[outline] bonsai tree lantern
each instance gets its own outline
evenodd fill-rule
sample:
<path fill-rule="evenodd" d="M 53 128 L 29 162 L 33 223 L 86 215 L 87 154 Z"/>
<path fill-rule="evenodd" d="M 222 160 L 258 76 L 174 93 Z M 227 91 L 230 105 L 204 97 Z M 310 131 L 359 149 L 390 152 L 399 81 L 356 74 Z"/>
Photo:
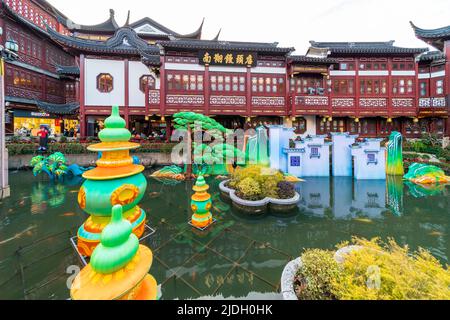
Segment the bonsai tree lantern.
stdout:
<path fill-rule="evenodd" d="M 203 230 L 209 227 L 214 222 L 210 211 L 212 204 L 211 195 L 208 193 L 209 187 L 205 180 L 203 176 L 200 175 L 197 179 L 195 184 L 193 188 L 194 193 L 191 198 L 191 206 L 193 214 L 190 224 L 194 227 L 198 229 Z"/>
<path fill-rule="evenodd" d="M 142 173 L 145 168 L 141 165 L 134 164 L 133 158 L 129 154 L 130 150 L 138 148 L 140 145 L 136 143 L 130 143 L 131 134 L 126 128 L 125 120 L 119 116 L 119 106 L 112 106 L 112 114 L 105 122 L 105 128 L 99 133 L 100 143 L 89 146 L 88 150 L 101 153 L 101 157 L 97 162 L 97 167 L 84 173 L 83 176 L 86 180 L 80 189 L 78 196 L 78 203 L 82 209 L 92 216 L 78 229 L 78 251 L 85 256 L 90 256 L 95 248 L 99 244 L 102 231 L 110 222 L 112 208 L 116 205 L 122 205 L 124 213 L 124 218 L 131 223 L 133 232 L 137 237 L 141 237 L 144 232 L 146 216 L 145 212 L 140 208 L 138 204 L 144 196 L 148 181 Z"/>

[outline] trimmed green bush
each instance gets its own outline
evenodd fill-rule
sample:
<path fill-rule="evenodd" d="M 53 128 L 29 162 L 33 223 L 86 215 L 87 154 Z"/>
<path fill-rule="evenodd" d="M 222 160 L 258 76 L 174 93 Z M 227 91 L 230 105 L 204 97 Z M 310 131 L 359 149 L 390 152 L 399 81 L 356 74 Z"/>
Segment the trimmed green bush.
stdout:
<path fill-rule="evenodd" d="M 314 249 L 309 249 L 304 252 L 301 257 L 302 261 L 302 266 L 297 272 L 294 282 L 294 287 L 297 295 L 300 300 L 331 300 L 335 298 L 332 292 L 332 281 L 339 276 L 339 268 L 338 264 L 334 259 L 334 252 Z"/>
<path fill-rule="evenodd" d="M 48 152 L 51 153 L 60 152 L 66 155 L 69 154 L 90 154 L 93 152 L 86 150 L 90 143 L 49 143 L 48 148 Z M 39 148 L 39 144 L 35 143 L 8 143 L 6 146 L 8 150 L 9 156 L 22 155 L 35 154 Z M 142 144 L 140 148 L 131 151 L 134 153 L 171 153 L 172 149 L 175 145 L 170 143 L 148 143 L 146 144 Z"/>
<path fill-rule="evenodd" d="M 237 194 L 240 198 L 251 201 L 256 201 L 261 200 L 265 197 L 262 194 L 260 186 L 257 181 L 256 181 L 252 178 L 248 177 L 241 181 L 240 181 L 237 187 Z"/>

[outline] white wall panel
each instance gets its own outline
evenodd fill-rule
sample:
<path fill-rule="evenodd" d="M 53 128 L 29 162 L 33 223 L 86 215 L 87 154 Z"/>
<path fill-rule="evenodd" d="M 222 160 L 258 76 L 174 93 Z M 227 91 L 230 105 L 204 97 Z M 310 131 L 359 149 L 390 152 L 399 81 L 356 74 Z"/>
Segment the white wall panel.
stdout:
<path fill-rule="evenodd" d="M 124 61 L 95 59 L 85 59 L 85 104 L 88 106 L 107 106 L 116 105 L 123 106 L 125 103 L 125 68 Z M 108 73 L 112 75 L 113 79 L 113 90 L 108 93 L 103 93 L 97 90 L 97 76 L 102 73 Z"/>
<path fill-rule="evenodd" d="M 140 78 L 144 75 L 152 75 L 156 80 L 156 89 L 160 89 L 160 81 L 158 77 L 154 73 L 150 71 L 148 67 L 139 61 L 130 61 L 129 64 L 129 106 L 134 106 L 145 107 L 145 93 L 140 90 Z"/>

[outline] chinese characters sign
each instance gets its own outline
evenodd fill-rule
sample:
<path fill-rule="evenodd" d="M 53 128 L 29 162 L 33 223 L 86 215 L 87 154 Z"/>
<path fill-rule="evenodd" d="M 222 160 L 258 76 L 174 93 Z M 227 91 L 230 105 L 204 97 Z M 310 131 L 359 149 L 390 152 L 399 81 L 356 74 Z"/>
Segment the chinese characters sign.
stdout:
<path fill-rule="evenodd" d="M 257 53 L 239 52 L 231 52 L 211 50 L 209 51 L 203 51 L 199 52 L 199 60 L 200 64 L 205 65 L 211 65 L 234 66 L 248 66 L 255 67 L 257 64 Z"/>

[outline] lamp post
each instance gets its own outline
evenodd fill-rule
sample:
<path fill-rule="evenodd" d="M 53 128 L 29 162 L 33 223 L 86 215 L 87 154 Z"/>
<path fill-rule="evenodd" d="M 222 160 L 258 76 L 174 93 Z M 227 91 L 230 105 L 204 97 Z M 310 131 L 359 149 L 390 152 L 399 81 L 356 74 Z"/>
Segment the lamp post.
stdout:
<path fill-rule="evenodd" d="M 5 198 L 10 196 L 10 189 L 8 179 L 8 153 L 6 147 L 5 116 L 6 116 L 5 109 L 5 84 L 4 80 L 5 68 L 5 61 L 17 60 L 18 56 L 17 53 L 19 48 L 17 42 L 13 40 L 9 40 L 5 42 L 5 46 L 0 44 L 0 199 Z M 3 34 L 3 30 L 0 26 L 0 36 L 4 35 Z"/>

